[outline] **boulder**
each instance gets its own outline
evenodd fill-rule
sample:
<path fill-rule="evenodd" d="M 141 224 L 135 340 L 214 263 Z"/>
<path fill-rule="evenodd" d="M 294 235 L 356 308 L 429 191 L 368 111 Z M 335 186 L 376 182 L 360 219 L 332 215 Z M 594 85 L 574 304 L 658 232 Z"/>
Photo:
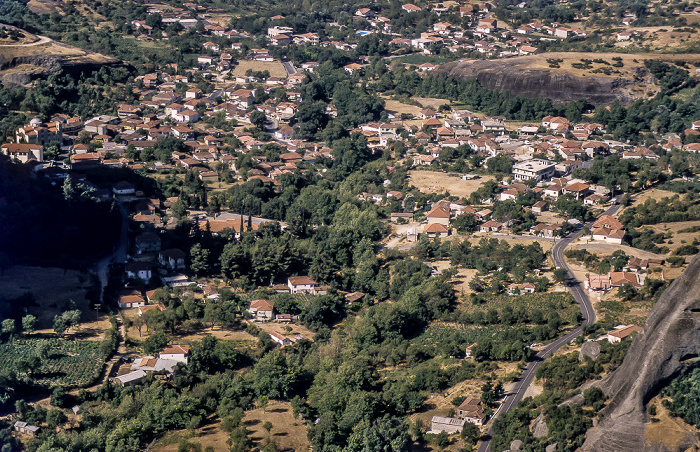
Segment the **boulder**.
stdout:
<path fill-rule="evenodd" d="M 539 438 L 546 437 L 548 433 L 548 427 L 545 419 L 543 415 L 539 415 L 533 422 L 531 427 L 531 431 L 534 437 Z"/>
<path fill-rule="evenodd" d="M 584 361 L 584 357 L 588 357 L 594 360 L 600 355 L 601 347 L 597 342 L 590 341 L 592 342 L 587 342 L 582 345 L 581 350 L 579 354 L 579 361 L 582 362 Z"/>

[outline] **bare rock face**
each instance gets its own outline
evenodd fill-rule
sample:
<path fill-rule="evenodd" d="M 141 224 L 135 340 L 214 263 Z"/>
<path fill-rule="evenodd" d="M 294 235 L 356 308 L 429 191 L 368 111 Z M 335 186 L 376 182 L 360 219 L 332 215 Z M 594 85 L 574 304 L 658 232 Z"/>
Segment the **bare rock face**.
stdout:
<path fill-rule="evenodd" d="M 546 437 L 548 433 L 548 428 L 544 416 L 540 414 L 534 421 L 530 429 L 532 433 L 535 438 L 539 438 Z"/>
<path fill-rule="evenodd" d="M 460 61 L 444 64 L 439 68 L 437 72 L 446 72 L 452 76 L 476 78 L 481 85 L 487 88 L 508 91 L 515 95 L 534 98 L 549 98 L 556 104 L 563 104 L 583 98 L 594 105 L 608 104 L 616 100 L 627 101 L 631 100 L 624 87 L 633 83 L 632 80 L 621 78 L 589 77 L 579 77 L 545 68 L 533 68 L 527 67 L 530 63 L 527 57 L 496 60 Z"/>
<path fill-rule="evenodd" d="M 600 345 L 596 342 L 592 341 L 591 342 L 587 342 L 583 344 L 581 350 L 579 354 L 579 360 L 580 362 L 584 361 L 584 357 L 588 357 L 594 360 L 600 355 L 601 349 Z"/>
<path fill-rule="evenodd" d="M 697 356 L 700 349 L 700 255 L 696 255 L 688 267 L 663 294 L 650 313 L 644 328 L 634 340 L 621 366 L 598 385 L 611 401 L 601 412 L 603 417 L 600 423 L 589 431 L 582 450 L 600 452 L 616 451 L 623 452 L 637 452 L 645 450 L 644 432 L 647 419 L 646 404 L 679 371 L 682 361 Z M 648 450 L 660 450 L 658 444 Z"/>

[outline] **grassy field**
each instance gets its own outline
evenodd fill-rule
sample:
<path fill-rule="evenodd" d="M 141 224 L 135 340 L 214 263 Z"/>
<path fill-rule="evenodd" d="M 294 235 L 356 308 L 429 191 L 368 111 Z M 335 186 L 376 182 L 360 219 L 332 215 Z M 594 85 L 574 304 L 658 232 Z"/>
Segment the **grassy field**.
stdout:
<path fill-rule="evenodd" d="M 270 62 L 263 62 L 248 60 L 240 60 L 235 68 L 232 72 L 233 76 L 243 76 L 249 68 L 251 71 L 269 71 L 271 77 L 287 78 L 287 73 L 282 63 L 278 61 Z"/>
<path fill-rule="evenodd" d="M 100 375 L 104 361 L 99 351 L 99 343 L 92 341 L 73 341 L 55 338 L 22 338 L 0 345 L 0 369 L 16 369 L 19 362 L 34 356 L 39 356 L 42 347 L 46 347 L 46 354 L 41 359 L 39 368 L 31 376 L 33 382 L 48 387 L 55 385 L 70 387 L 79 387 L 88 386 Z"/>
<path fill-rule="evenodd" d="M 457 176 L 451 176 L 441 172 L 413 170 L 409 172 L 409 184 L 416 187 L 423 193 L 445 193 L 449 191 L 450 195 L 461 197 L 467 197 L 482 186 L 488 181 L 495 178 L 492 176 L 483 176 L 475 180 L 463 180 Z"/>
<path fill-rule="evenodd" d="M 385 98 L 387 97 L 382 96 L 385 100 L 385 109 L 390 112 L 394 113 L 395 115 L 399 116 L 404 113 L 413 115 L 414 117 L 418 117 L 421 108 L 417 106 L 413 105 L 406 104 L 396 100 Z"/>
<path fill-rule="evenodd" d="M 295 419 L 290 402 L 270 400 L 264 410 L 260 408 L 247 411 L 243 420 L 243 425 L 247 428 L 256 447 L 262 449 L 268 440 L 273 440 L 277 446 L 277 450 L 292 450 L 298 452 L 311 451 L 305 424 L 301 419 Z M 201 444 L 201 451 L 210 445 L 216 451 L 230 451 L 230 449 L 226 442 L 230 435 L 220 428 L 220 422 L 219 418 L 212 418 L 202 427 L 196 430 L 193 435 L 190 431 L 184 430 L 168 433 L 149 449 L 154 452 L 176 452 L 181 441 L 185 440 L 192 444 Z M 269 436 L 263 425 L 269 421 L 272 425 Z"/>
<path fill-rule="evenodd" d="M 658 444 L 662 443 L 667 450 L 681 450 L 688 447 L 688 440 L 693 437 L 697 438 L 700 433 L 700 429 L 686 423 L 681 418 L 673 417 L 661 403 L 663 399 L 660 395 L 650 401 L 650 405 L 655 404 L 657 412 L 654 417 L 660 421 L 646 424 L 645 437 L 645 444 L 659 450 Z M 694 442 L 695 447 L 699 446 L 700 442 L 696 439 Z M 691 446 L 690 450 L 694 449 Z"/>
<path fill-rule="evenodd" d="M 695 231 L 695 229 L 700 228 L 700 221 L 687 221 L 683 222 L 663 223 L 649 226 L 654 232 L 667 233 L 671 233 L 673 237 L 669 240 L 674 243 L 665 242 L 665 246 L 669 247 L 672 251 L 681 246 L 692 244 L 694 240 L 700 238 L 700 231 Z"/>

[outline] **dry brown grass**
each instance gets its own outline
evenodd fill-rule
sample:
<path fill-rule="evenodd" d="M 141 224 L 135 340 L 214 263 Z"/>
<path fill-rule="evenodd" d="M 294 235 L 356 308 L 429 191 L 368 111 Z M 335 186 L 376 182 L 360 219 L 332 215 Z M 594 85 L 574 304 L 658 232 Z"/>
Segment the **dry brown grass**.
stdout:
<path fill-rule="evenodd" d="M 293 450 L 297 452 L 310 451 L 311 447 L 307 437 L 307 430 L 303 420 L 294 418 L 290 402 L 271 400 L 264 410 L 260 408 L 253 410 L 247 411 L 242 424 L 250 431 L 249 436 L 254 442 L 256 447 L 262 448 L 269 438 L 275 442 L 278 450 Z M 211 417 L 204 426 L 196 430 L 193 436 L 188 430 L 181 430 L 169 433 L 155 443 L 150 450 L 154 452 L 173 452 L 177 450 L 180 439 L 185 439 L 191 443 L 199 443 L 203 449 L 209 446 L 213 447 L 215 451 L 228 451 L 229 447 L 226 442 L 230 435 L 220 428 L 220 419 Z M 268 420 L 273 426 L 269 435 L 263 426 Z"/>
<path fill-rule="evenodd" d="M 662 406 L 660 397 L 656 397 L 651 401 L 656 407 L 657 413 L 654 417 L 660 420 L 657 422 L 651 422 L 647 424 L 645 432 L 645 443 L 648 448 L 652 448 L 659 449 L 658 444 L 662 443 L 667 450 L 681 450 L 681 445 L 684 446 L 682 450 L 695 450 L 700 444 L 698 440 L 698 434 L 700 430 L 691 425 L 685 423 L 682 419 L 671 416 L 667 409 Z M 691 444 L 696 447 L 687 449 Z"/>
<path fill-rule="evenodd" d="M 672 62 L 678 60 L 693 62 L 700 61 L 700 55 L 694 54 L 677 54 L 669 53 L 661 54 L 607 53 L 567 52 L 550 52 L 546 53 L 511 59 L 518 62 L 527 61 L 527 68 L 540 68 L 549 69 L 554 72 L 565 73 L 580 77 L 588 77 L 619 78 L 634 79 L 638 69 L 644 67 L 644 60 L 651 59 Z M 618 68 L 593 62 L 591 69 L 575 69 L 572 64 L 581 62 L 581 58 L 590 60 L 601 59 L 613 64 L 613 57 L 621 57 L 624 67 Z M 620 72 L 607 75 L 603 73 L 594 73 L 590 71 L 603 67 L 607 67 Z M 547 59 L 560 59 L 559 68 L 550 68 Z M 657 89 L 650 85 L 644 84 L 644 89 Z"/>
<path fill-rule="evenodd" d="M 684 221 L 686 222 L 663 223 L 649 226 L 653 231 L 661 233 L 670 233 L 673 235 L 671 240 L 673 243 L 667 243 L 663 245 L 669 247 L 672 251 L 681 246 L 690 245 L 696 239 L 700 238 L 700 233 L 696 232 L 678 232 L 691 227 L 698 226 L 700 227 L 700 221 Z"/>
<path fill-rule="evenodd" d="M 457 176 L 451 176 L 445 173 L 432 171 L 413 170 L 409 172 L 409 183 L 417 188 L 423 193 L 445 193 L 449 191 L 450 195 L 461 197 L 467 197 L 482 186 L 488 181 L 495 178 L 492 176 L 483 176 L 475 180 L 463 180 Z"/>
<path fill-rule="evenodd" d="M 268 62 L 263 62 L 248 60 L 240 60 L 232 72 L 233 76 L 243 76 L 249 68 L 253 71 L 269 71 L 271 77 L 287 78 L 287 73 L 282 63 L 278 61 Z"/>
<path fill-rule="evenodd" d="M 652 188 L 651 189 L 645 190 L 640 193 L 633 196 L 632 198 L 632 202 L 629 207 L 634 207 L 646 201 L 647 199 L 652 198 L 659 200 L 665 197 L 672 197 L 678 193 L 660 189 Z"/>
<path fill-rule="evenodd" d="M 450 101 L 445 99 L 431 98 L 419 97 L 413 97 L 412 99 L 417 101 L 425 108 L 431 108 L 436 110 L 442 105 L 451 103 Z"/>
<path fill-rule="evenodd" d="M 403 103 L 399 101 L 385 98 L 385 109 L 390 112 L 392 112 L 397 115 L 406 114 L 410 114 L 416 117 L 419 115 L 420 108 L 416 106 Z"/>

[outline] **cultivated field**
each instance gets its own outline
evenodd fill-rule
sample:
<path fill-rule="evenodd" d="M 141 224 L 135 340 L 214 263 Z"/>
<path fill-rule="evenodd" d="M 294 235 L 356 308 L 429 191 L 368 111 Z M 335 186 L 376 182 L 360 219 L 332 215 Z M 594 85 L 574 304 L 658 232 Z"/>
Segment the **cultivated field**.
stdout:
<path fill-rule="evenodd" d="M 21 361 L 37 356 L 41 358 L 39 368 L 34 371 L 31 377 L 33 382 L 48 387 L 55 385 L 73 387 L 80 387 L 89 385 L 100 375 L 104 361 L 99 351 L 100 344 L 93 341 L 72 341 L 55 338 L 21 338 L 0 345 L 0 369 L 18 369 Z"/>
<path fill-rule="evenodd" d="M 232 72 L 232 76 L 244 76 L 247 70 L 249 69 L 253 71 L 269 71 L 271 77 L 287 78 L 287 73 L 282 63 L 278 61 L 270 62 L 263 62 L 248 60 L 240 60 Z"/>
<path fill-rule="evenodd" d="M 495 178 L 492 176 L 482 176 L 478 179 L 474 180 L 463 180 L 458 176 L 451 176 L 441 172 L 413 170 L 409 172 L 409 184 L 415 187 L 423 193 L 444 193 L 449 192 L 450 195 L 461 197 L 467 197 L 482 186 L 488 181 Z"/>

